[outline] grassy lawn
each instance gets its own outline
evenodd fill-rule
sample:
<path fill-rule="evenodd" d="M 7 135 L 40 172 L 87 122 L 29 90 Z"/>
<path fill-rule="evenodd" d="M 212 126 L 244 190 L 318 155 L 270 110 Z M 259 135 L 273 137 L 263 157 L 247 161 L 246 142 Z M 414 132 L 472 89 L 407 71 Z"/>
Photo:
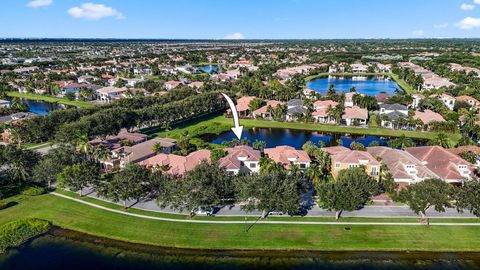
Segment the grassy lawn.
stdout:
<path fill-rule="evenodd" d="M 74 106 L 79 107 L 84 107 L 86 108 L 95 106 L 95 104 L 89 102 L 81 101 L 71 101 L 64 98 L 62 98 L 47 96 L 35 94 L 28 93 L 8 92 L 7 95 L 11 97 L 16 97 L 33 100 L 39 101 L 43 101 L 53 103 L 58 103 L 66 105 Z"/>
<path fill-rule="evenodd" d="M 404 135 L 407 137 L 419 139 L 431 139 L 437 134 L 433 132 L 406 131 L 378 128 L 361 128 L 311 123 L 281 122 L 247 119 L 241 119 L 239 123 L 247 129 L 258 128 L 284 128 L 306 130 L 322 132 L 347 133 L 361 135 L 371 135 L 397 137 Z M 218 116 L 182 124 L 170 131 L 162 131 L 155 133 L 156 136 L 178 138 L 186 129 L 193 138 L 204 134 L 219 134 L 229 130 L 233 125 L 233 120 L 222 116 Z M 455 143 L 460 139 L 460 134 L 448 134 L 452 142 Z"/>
<path fill-rule="evenodd" d="M 26 198 L 19 196 L 8 198 L 18 204 L 0 211 L 0 225 L 10 221 L 25 218 L 38 218 L 50 221 L 55 225 L 65 228 L 108 238 L 139 243 L 155 245 L 188 248 L 229 249 L 272 249 L 309 250 L 406 250 L 445 251 L 480 251 L 480 227 L 461 226 L 457 227 L 431 226 L 378 226 L 360 225 L 350 226 L 350 231 L 341 225 L 285 225 L 257 224 L 246 234 L 244 224 L 188 224 L 156 221 L 131 217 L 94 208 L 51 195 L 43 195 L 38 197 Z"/>

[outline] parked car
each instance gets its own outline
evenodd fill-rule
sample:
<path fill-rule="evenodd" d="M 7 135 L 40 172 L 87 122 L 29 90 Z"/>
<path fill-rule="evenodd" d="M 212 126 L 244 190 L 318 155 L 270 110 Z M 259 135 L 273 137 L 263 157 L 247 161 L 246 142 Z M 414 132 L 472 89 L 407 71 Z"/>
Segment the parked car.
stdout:
<path fill-rule="evenodd" d="M 273 211 L 269 211 L 267 215 L 268 216 L 280 216 L 285 214 L 281 211 L 271 210 Z"/>
<path fill-rule="evenodd" d="M 192 209 L 192 210 L 190 214 L 192 216 L 198 215 L 199 216 L 213 216 L 214 212 L 214 211 L 213 207 L 199 207 Z"/>

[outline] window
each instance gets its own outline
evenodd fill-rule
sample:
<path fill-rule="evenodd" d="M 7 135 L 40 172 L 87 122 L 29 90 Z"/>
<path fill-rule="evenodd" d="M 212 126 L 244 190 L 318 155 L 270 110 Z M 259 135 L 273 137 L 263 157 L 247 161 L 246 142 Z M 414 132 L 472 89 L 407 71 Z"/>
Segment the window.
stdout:
<path fill-rule="evenodd" d="M 256 168 L 256 163 L 250 163 L 250 168 Z"/>
<path fill-rule="evenodd" d="M 300 168 L 303 169 L 307 168 L 306 167 L 306 164 L 302 163 L 301 165 L 300 163 Z"/>
<path fill-rule="evenodd" d="M 340 165 L 340 163 L 335 163 L 335 167 L 338 168 L 340 168 L 341 163 Z"/>

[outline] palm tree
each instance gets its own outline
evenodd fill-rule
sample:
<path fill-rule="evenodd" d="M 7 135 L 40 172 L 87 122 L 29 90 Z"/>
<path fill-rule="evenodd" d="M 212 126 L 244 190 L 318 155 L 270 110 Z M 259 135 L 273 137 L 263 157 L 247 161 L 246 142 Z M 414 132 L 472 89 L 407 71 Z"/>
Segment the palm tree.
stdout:
<path fill-rule="evenodd" d="M 78 152 L 83 153 L 88 159 L 89 157 L 89 155 L 94 152 L 93 146 L 89 143 L 89 139 L 87 134 L 77 134 L 76 137 L 77 137 L 76 142 L 76 147 Z"/>
<path fill-rule="evenodd" d="M 300 179 L 302 176 L 302 170 L 301 170 L 299 165 L 297 164 L 290 164 L 290 166 L 288 170 L 291 177 L 295 178 L 296 179 Z"/>
<path fill-rule="evenodd" d="M 412 147 L 416 146 L 415 142 L 412 139 L 408 138 L 403 134 L 401 136 L 390 140 L 389 142 L 391 147 L 404 150 L 405 149 L 408 147 Z"/>
<path fill-rule="evenodd" d="M 262 140 L 257 140 L 253 142 L 252 147 L 255 149 L 257 149 L 263 152 L 263 151 L 266 146 L 266 142 Z"/>
<path fill-rule="evenodd" d="M 94 151 L 94 155 L 93 153 L 95 160 L 97 160 L 98 161 L 107 159 L 111 156 L 111 152 L 104 146 L 106 145 L 100 144 Z"/>
<path fill-rule="evenodd" d="M 343 106 L 339 105 L 338 105 L 334 107 L 333 106 L 329 106 L 327 110 L 327 115 L 335 119 L 335 120 L 338 125 L 341 121 L 342 115 L 344 110 Z"/>
<path fill-rule="evenodd" d="M 434 138 L 429 141 L 429 145 L 435 145 L 440 146 L 444 148 L 450 148 L 451 146 L 450 141 L 448 137 L 445 133 L 438 133 Z"/>
<path fill-rule="evenodd" d="M 307 178 L 315 184 L 319 182 L 323 177 L 324 176 L 322 170 L 318 164 L 316 163 L 312 163 L 308 168 L 306 172 L 306 174 Z"/>
<path fill-rule="evenodd" d="M 275 173 L 283 170 L 284 169 L 282 165 L 274 162 L 274 161 L 268 158 L 262 157 L 260 160 L 259 164 L 260 166 L 260 174 L 264 175 L 267 174 Z"/>

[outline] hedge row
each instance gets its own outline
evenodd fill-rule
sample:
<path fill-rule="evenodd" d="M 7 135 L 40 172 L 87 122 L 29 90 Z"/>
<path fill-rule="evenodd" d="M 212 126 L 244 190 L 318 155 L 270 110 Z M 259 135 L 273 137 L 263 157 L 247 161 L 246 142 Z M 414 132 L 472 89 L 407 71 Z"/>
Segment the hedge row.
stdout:
<path fill-rule="evenodd" d="M 18 246 L 24 243 L 28 240 L 43 233 L 47 232 L 50 228 L 51 224 L 46 221 L 38 219 L 24 219 L 26 220 L 21 220 L 10 222 L 0 226 L 0 253 L 4 253 L 8 248 Z"/>

